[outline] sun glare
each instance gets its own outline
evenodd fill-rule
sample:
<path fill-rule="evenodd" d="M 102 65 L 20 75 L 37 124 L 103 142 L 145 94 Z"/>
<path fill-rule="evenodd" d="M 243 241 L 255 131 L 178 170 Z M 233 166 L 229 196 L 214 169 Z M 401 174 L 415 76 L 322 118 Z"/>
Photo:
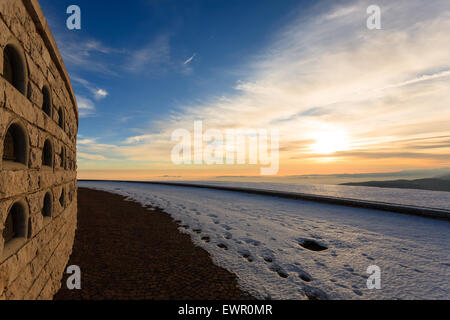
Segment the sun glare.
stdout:
<path fill-rule="evenodd" d="M 345 151 L 349 149 L 349 143 L 348 136 L 345 131 L 341 130 L 326 130 L 316 133 L 313 137 L 315 143 L 311 147 L 312 151 L 317 154 L 326 155 L 334 153 L 340 151 Z"/>

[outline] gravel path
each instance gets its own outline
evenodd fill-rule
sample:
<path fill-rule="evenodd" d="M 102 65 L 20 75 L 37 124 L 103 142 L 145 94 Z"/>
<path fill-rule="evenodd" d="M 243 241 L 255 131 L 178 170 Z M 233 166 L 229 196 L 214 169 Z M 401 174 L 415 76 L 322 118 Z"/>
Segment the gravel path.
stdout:
<path fill-rule="evenodd" d="M 68 265 L 78 265 L 81 269 L 82 289 L 70 291 L 66 287 L 66 275 L 62 281 L 62 288 L 55 296 L 55 300 L 91 299 L 95 300 L 114 299 L 139 300 L 143 299 L 160 300 L 182 299 L 195 300 L 238 299 L 249 299 L 253 298 L 238 288 L 236 276 L 214 264 L 206 251 L 194 245 L 189 236 L 178 231 L 179 227 L 169 215 L 156 208 L 144 208 L 136 202 L 127 201 L 121 196 L 99 191 L 80 188 L 78 192 L 78 227 L 73 252 Z"/>

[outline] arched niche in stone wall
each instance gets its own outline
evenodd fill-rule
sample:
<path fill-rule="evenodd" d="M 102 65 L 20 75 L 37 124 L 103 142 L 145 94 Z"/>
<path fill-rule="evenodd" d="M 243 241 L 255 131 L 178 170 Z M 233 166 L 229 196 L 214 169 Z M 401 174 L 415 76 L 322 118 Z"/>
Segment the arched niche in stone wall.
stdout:
<path fill-rule="evenodd" d="M 53 157 L 53 146 L 50 140 L 48 139 L 46 140 L 45 140 L 42 152 L 42 166 L 45 167 L 53 168 L 53 162 L 54 164 Z"/>
<path fill-rule="evenodd" d="M 42 110 L 50 117 L 52 117 L 52 101 L 51 92 L 47 85 L 44 85 L 42 89 L 43 101 L 42 106 Z"/>
<path fill-rule="evenodd" d="M 4 223 L 2 235 L 4 243 L 3 254 L 1 258 L 6 258 L 16 251 L 26 240 L 28 236 L 29 220 L 28 218 L 29 214 L 29 209 L 27 203 L 23 200 L 14 202 L 10 207 L 6 219 Z"/>
<path fill-rule="evenodd" d="M 27 94 L 28 82 L 28 70 L 24 53 L 22 48 L 16 39 L 11 39 L 8 43 L 3 50 L 3 77 L 12 85 L 19 91 L 23 94 Z"/>
<path fill-rule="evenodd" d="M 3 141 L 3 157 L 2 155 L 3 169 L 11 169 L 18 168 L 22 166 L 27 167 L 28 163 L 29 152 L 28 137 L 25 127 L 18 121 L 13 121 L 9 126 L 5 134 Z"/>
<path fill-rule="evenodd" d="M 44 218 L 51 218 L 53 214 L 53 196 L 50 190 L 45 194 L 43 201 L 42 214 Z"/>

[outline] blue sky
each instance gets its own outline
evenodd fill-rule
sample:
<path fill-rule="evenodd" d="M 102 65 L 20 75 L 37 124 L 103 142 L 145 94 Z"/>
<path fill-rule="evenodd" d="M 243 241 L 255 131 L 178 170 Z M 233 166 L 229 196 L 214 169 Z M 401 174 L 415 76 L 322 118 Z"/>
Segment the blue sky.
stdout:
<path fill-rule="evenodd" d="M 59 46 L 71 77 L 74 89 L 82 109 L 87 103 L 96 110 L 81 110 L 82 119 L 79 131 L 81 137 L 101 137 L 103 143 L 116 143 L 136 134 L 152 120 L 162 119 L 183 104 L 190 101 L 196 101 L 219 95 L 232 94 L 236 82 L 246 76 L 241 70 L 246 67 L 246 63 L 266 45 L 276 28 L 292 17 L 292 13 L 308 5 L 307 1 L 232 1 L 228 0 L 204 1 L 155 1 L 133 0 L 124 5 L 122 1 L 64 1 L 41 0 L 41 5 Z M 82 31 L 71 31 L 66 28 L 66 8 L 73 3 L 81 7 L 82 13 Z M 103 90 L 107 96 L 95 94 L 97 90 Z"/>
<path fill-rule="evenodd" d="M 204 130 L 216 129 L 222 132 L 230 128 L 279 130 L 279 175 L 335 174 L 437 169 L 450 166 L 450 96 L 447 91 L 450 84 L 450 18 L 450 1 L 438 0 L 429 3 L 422 0 L 379 0 L 382 28 L 374 30 L 367 28 L 367 8 L 374 3 L 370 0 L 316 1 L 223 0 L 184 1 L 160 0 L 109 1 L 39 0 L 70 74 L 77 98 L 80 115 L 78 146 L 79 178 L 148 179 L 170 176 L 181 178 L 227 176 L 253 176 L 259 174 L 259 167 L 247 165 L 223 166 L 177 166 L 171 161 L 172 133 L 181 127 L 192 132 L 194 121 L 203 120 Z M 82 14 L 82 31 L 71 31 L 66 28 L 66 7 L 75 4 L 81 7 Z"/>

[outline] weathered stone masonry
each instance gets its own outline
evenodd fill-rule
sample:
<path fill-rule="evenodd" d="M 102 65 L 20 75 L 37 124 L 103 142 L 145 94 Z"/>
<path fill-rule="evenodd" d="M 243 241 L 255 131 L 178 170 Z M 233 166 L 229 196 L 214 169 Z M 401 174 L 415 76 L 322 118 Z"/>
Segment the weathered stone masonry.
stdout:
<path fill-rule="evenodd" d="M 37 0 L 0 0 L 0 192 L 0 299 L 51 299 L 59 289 L 62 276 L 72 250 L 77 220 L 76 157 L 76 136 L 78 128 L 78 116 L 75 98 L 65 67 Z"/>

